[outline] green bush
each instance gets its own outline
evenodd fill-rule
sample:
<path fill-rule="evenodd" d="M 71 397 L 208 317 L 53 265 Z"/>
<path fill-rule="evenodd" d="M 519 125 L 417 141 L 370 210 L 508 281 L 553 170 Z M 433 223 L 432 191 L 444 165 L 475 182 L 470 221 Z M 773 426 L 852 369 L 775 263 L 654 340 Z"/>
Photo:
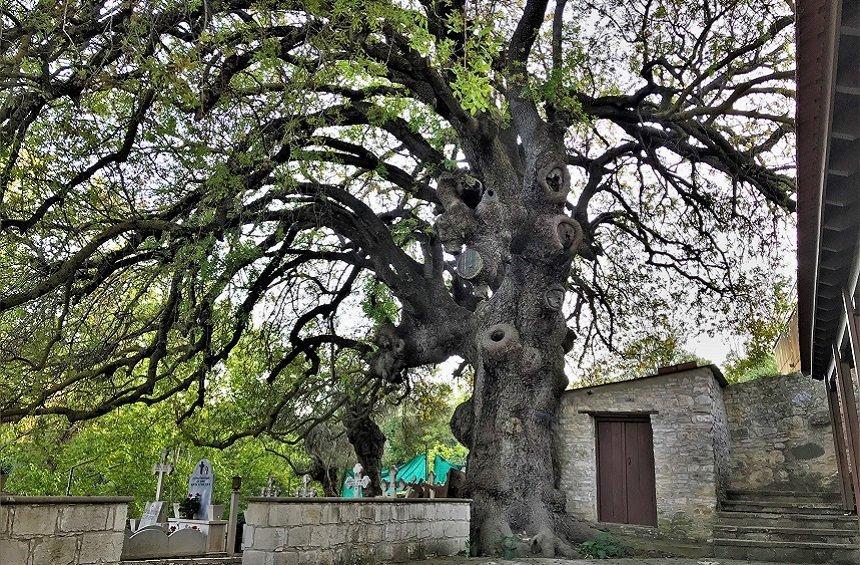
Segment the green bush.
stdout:
<path fill-rule="evenodd" d="M 601 533 L 595 537 L 580 544 L 579 551 L 584 557 L 600 559 L 625 557 L 629 555 L 629 549 L 617 542 L 607 534 Z"/>

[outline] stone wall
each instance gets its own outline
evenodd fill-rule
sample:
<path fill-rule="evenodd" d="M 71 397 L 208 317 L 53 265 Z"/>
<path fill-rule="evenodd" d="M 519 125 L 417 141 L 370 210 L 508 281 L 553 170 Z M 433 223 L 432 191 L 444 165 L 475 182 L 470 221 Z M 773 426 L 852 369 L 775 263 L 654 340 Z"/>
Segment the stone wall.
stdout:
<path fill-rule="evenodd" d="M 5 565 L 114 565 L 119 563 L 122 548 L 129 498 L 109 497 L 38 497 L 0 496 L 0 564 Z"/>
<path fill-rule="evenodd" d="M 837 465 L 824 383 L 798 374 L 760 379 L 730 386 L 724 391 L 731 442 L 731 475 L 733 488 L 744 489 L 810 491 L 838 492 Z"/>
<path fill-rule="evenodd" d="M 466 551 L 469 534 L 469 501 L 461 499 L 384 499 L 298 498 L 251 498 L 245 514 L 246 523 L 243 534 L 243 565 L 275 565 L 298 564 L 319 565 L 382 561 L 409 562 L 431 555 L 450 556 Z"/>
<path fill-rule="evenodd" d="M 722 403 L 721 376 L 715 367 L 708 366 L 662 375 L 568 391 L 564 394 L 557 433 L 558 454 L 561 467 L 561 488 L 566 492 L 566 509 L 571 514 L 591 522 L 597 522 L 597 480 L 594 413 L 649 413 L 653 434 L 658 529 L 648 534 L 673 539 L 705 540 L 710 536 L 717 506 L 719 488 L 726 475 L 728 442 Z"/>

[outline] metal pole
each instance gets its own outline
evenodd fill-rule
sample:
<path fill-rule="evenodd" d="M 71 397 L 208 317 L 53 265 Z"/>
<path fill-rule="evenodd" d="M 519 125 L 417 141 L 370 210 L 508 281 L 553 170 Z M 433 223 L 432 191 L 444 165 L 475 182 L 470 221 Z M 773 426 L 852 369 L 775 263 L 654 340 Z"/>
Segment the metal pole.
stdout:
<path fill-rule="evenodd" d="M 231 494 L 227 528 L 226 551 L 228 555 L 235 555 L 235 547 L 237 528 L 238 504 L 239 492 L 241 488 L 241 476 L 234 476 L 232 482 L 232 490 Z"/>
<path fill-rule="evenodd" d="M 70 467 L 67 482 L 66 492 L 66 496 L 70 496 L 72 486 L 73 478 L 75 469 L 93 462 L 97 459 L 93 458 L 83 462 L 78 463 Z"/>

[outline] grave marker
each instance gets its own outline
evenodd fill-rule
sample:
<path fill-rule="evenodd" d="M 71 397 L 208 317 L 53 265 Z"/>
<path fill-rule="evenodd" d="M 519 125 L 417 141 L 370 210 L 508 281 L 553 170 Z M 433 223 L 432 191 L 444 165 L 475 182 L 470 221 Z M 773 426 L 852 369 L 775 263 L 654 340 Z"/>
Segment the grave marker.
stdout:
<path fill-rule="evenodd" d="M 152 475 L 158 475 L 157 488 L 156 490 L 155 501 L 160 501 L 161 499 L 164 475 L 169 475 L 173 472 L 174 466 L 178 458 L 179 452 L 179 448 L 172 450 L 173 459 L 173 463 L 168 463 L 168 458 L 171 453 L 171 451 L 166 448 L 164 448 L 161 453 L 161 460 L 153 466 Z"/>
<path fill-rule="evenodd" d="M 389 489 L 386 489 L 387 496 L 390 488 L 390 497 L 396 497 L 397 488 L 396 481 L 396 474 L 398 470 L 397 465 L 392 465 L 389 470 Z"/>
<path fill-rule="evenodd" d="M 192 495 L 200 494 L 200 509 L 193 518 L 201 520 L 211 520 L 216 519 L 209 515 L 214 481 L 214 473 L 211 463 L 205 459 L 201 459 L 199 463 L 195 466 L 194 470 L 189 479 L 189 485 L 188 492 Z"/>
<path fill-rule="evenodd" d="M 353 497 L 361 498 L 363 494 L 363 488 L 366 488 L 370 483 L 370 477 L 360 475 L 363 470 L 363 466 L 358 462 L 353 468 L 353 477 L 348 478 L 345 485 L 353 491 Z"/>
<path fill-rule="evenodd" d="M 166 522 L 166 518 L 165 513 L 166 509 L 163 501 L 155 501 L 148 503 L 138 525 L 138 530 L 144 527 Z"/>

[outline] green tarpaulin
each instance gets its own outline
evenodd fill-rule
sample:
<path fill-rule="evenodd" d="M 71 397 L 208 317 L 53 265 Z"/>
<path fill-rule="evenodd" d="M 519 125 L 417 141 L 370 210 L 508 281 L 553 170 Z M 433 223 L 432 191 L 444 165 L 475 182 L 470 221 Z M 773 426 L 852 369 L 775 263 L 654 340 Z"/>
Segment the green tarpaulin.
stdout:
<path fill-rule="evenodd" d="M 396 483 L 414 484 L 426 482 L 428 477 L 427 454 L 425 453 L 416 456 L 407 462 L 397 466 Z M 444 485 L 447 479 L 448 471 L 452 468 L 461 468 L 437 454 L 434 459 L 434 483 L 438 485 Z M 346 473 L 341 496 L 347 498 L 356 496 L 352 489 L 347 487 L 346 480 L 352 477 L 353 473 L 351 469 Z M 383 481 L 387 482 L 389 478 L 389 468 L 384 468 L 381 472 L 381 477 Z M 393 495 L 391 484 L 386 494 Z"/>
<path fill-rule="evenodd" d="M 455 465 L 441 456 L 437 454 L 434 459 L 434 466 L 435 484 L 443 485 L 447 482 L 448 473 L 451 468 L 460 468 L 460 466 Z"/>

